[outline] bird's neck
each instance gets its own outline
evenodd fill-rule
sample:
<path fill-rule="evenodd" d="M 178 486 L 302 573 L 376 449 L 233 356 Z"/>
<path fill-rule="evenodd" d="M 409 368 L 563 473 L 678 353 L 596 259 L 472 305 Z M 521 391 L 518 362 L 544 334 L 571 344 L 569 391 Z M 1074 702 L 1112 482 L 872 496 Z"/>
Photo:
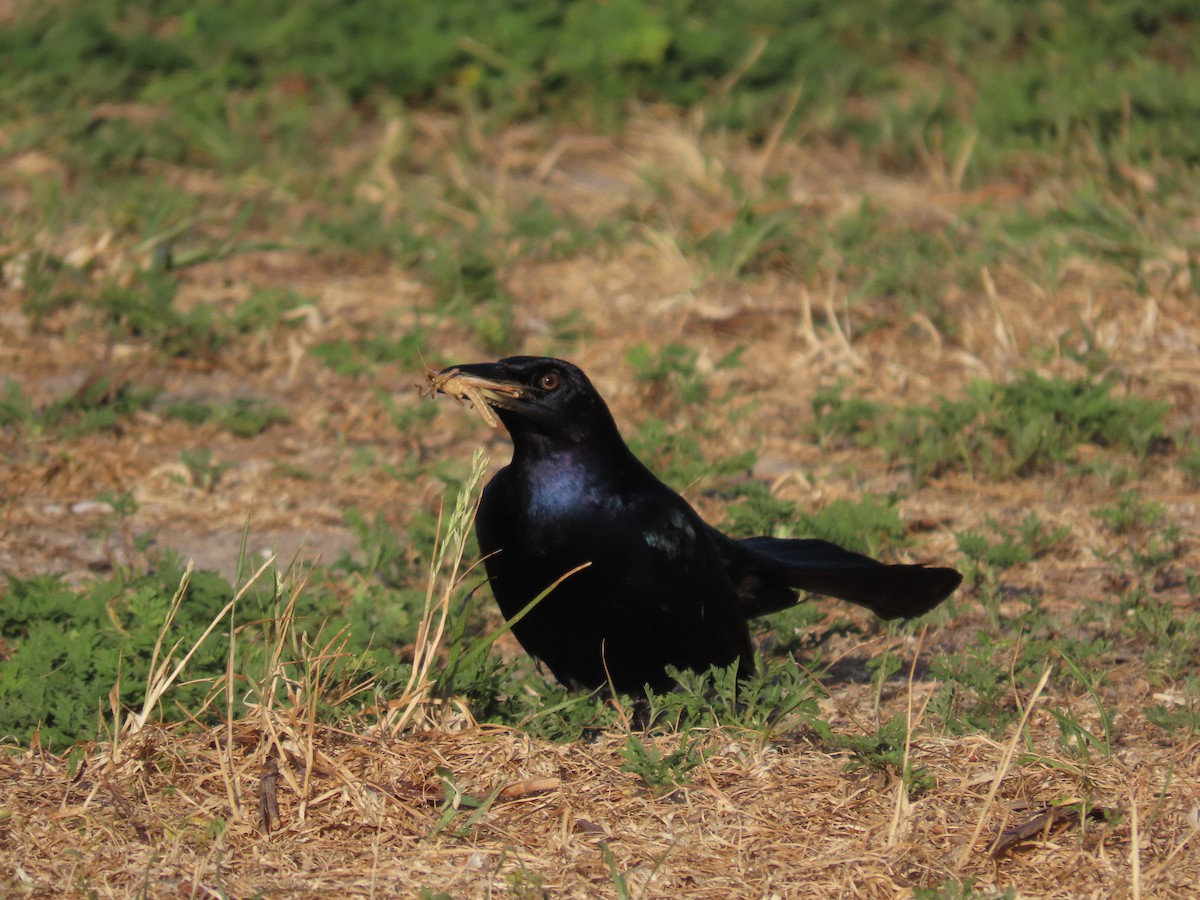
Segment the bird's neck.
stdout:
<path fill-rule="evenodd" d="M 632 473 L 642 469 L 641 464 L 618 437 L 615 443 L 590 440 L 579 443 L 547 442 L 524 440 L 516 444 L 512 467 L 530 510 L 540 518 L 556 519 L 605 506 L 617 495 Z"/>

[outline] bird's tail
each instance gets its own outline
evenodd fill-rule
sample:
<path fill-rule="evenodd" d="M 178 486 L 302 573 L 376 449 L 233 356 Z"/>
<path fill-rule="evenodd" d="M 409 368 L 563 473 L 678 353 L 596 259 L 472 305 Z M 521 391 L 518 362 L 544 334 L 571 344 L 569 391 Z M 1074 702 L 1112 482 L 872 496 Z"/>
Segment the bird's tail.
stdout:
<path fill-rule="evenodd" d="M 949 596 L 961 583 L 962 575 L 952 568 L 883 563 L 823 540 L 811 539 L 782 539 L 763 536 L 730 542 L 738 548 L 729 560 L 732 575 L 747 618 L 776 612 L 795 604 L 795 589 L 834 597 L 866 607 L 883 619 L 916 617 L 933 609 Z"/>

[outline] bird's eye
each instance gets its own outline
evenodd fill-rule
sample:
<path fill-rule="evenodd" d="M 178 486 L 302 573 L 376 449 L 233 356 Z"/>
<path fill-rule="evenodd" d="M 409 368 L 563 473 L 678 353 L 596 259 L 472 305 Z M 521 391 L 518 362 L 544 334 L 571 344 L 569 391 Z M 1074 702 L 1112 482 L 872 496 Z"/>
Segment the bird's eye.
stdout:
<path fill-rule="evenodd" d="M 561 382 L 561 378 L 558 372 L 554 371 L 550 371 L 541 375 L 538 382 L 541 389 L 548 391 L 553 391 L 558 388 Z"/>

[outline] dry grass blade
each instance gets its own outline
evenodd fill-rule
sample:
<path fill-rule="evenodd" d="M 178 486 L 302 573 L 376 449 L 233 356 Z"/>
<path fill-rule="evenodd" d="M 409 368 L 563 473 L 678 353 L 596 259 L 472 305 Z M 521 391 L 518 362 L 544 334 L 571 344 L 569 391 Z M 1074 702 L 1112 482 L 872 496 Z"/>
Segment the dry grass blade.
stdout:
<path fill-rule="evenodd" d="M 973 848 L 978 841 L 990 812 L 998 790 L 1009 770 L 1016 747 L 1026 727 L 1038 699 L 1047 684 L 1054 667 L 1048 664 L 1039 681 L 1005 750 L 990 788 L 971 838 L 962 850 L 958 860 L 958 866 L 960 870 L 966 863 Z"/>
<path fill-rule="evenodd" d="M 1130 801 L 1130 839 L 1131 895 L 1134 900 L 1141 900 L 1142 894 L 1141 861 L 1141 832 L 1136 792 L 1132 788 L 1129 795 Z"/>
<path fill-rule="evenodd" d="M 923 719 L 927 708 L 933 697 L 932 692 L 927 696 L 919 711 L 914 715 L 914 684 L 917 666 L 928 630 L 926 625 L 919 636 L 908 675 L 905 738 L 900 778 L 896 788 L 896 800 L 887 840 L 889 846 L 896 845 L 905 819 L 911 808 L 909 801 L 909 780 L 911 769 L 912 738 L 915 730 Z"/>
<path fill-rule="evenodd" d="M 141 730 L 150 719 L 154 710 L 199 648 L 263 574 L 274 565 L 275 559 L 272 555 L 259 568 L 235 595 L 218 613 L 188 651 L 168 673 L 171 661 L 181 642 L 176 642 L 160 664 L 158 660 L 162 645 L 186 593 L 194 565 L 189 563 L 180 581 L 180 585 L 172 599 L 172 604 L 159 635 L 153 652 L 151 673 L 148 678 L 142 710 L 126 720 L 124 726 L 124 736 L 131 736 Z M 118 747 L 114 742 L 114 753 Z"/>
<path fill-rule="evenodd" d="M 388 728 L 392 735 L 398 734 L 413 721 L 420 710 L 429 705 L 433 683 L 430 673 L 445 632 L 451 597 L 460 580 L 460 568 L 469 532 L 478 502 L 478 487 L 488 467 L 488 457 L 477 451 L 473 457 L 471 473 L 460 492 L 444 533 L 440 513 L 437 532 L 438 536 L 431 563 L 423 612 L 416 639 L 411 673 L 403 691 L 391 707 L 401 711 Z M 448 568 L 444 569 L 447 557 L 450 561 Z"/>

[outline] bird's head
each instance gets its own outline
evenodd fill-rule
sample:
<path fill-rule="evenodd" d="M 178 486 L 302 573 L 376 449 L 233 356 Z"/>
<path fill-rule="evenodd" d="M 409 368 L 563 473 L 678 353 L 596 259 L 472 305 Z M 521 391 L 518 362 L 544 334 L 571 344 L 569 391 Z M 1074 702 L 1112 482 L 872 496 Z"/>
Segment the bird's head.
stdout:
<path fill-rule="evenodd" d="M 485 419 L 493 408 L 509 432 L 518 448 L 539 446 L 561 449 L 586 442 L 603 444 L 613 437 L 620 441 L 614 421 L 605 403 L 584 373 L 571 363 L 556 358 L 517 356 L 495 362 L 452 366 L 429 378 L 433 389 L 460 399 L 486 404 Z"/>

